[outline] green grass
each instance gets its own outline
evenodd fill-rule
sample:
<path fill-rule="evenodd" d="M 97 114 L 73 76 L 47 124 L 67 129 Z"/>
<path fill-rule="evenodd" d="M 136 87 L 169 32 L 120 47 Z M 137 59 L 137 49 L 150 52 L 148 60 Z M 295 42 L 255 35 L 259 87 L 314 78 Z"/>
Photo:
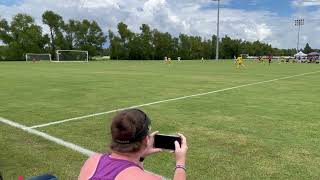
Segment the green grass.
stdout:
<path fill-rule="evenodd" d="M 222 92 L 143 107 L 152 119 L 152 129 L 165 133 L 183 132 L 187 137 L 189 149 L 188 154 L 188 179 L 320 179 L 320 121 L 320 72 L 318 73 L 249 86 Z M 320 70 L 320 65 L 312 64 L 274 64 L 270 67 L 264 64 L 248 63 L 246 69 L 235 69 L 231 62 L 212 62 L 186 61 L 169 66 L 158 61 L 110 61 L 106 62 L 74 63 L 39 63 L 5 62 L 0 63 L 0 116 L 27 126 L 31 126 L 74 117 L 172 98 L 206 92 L 257 82 Z M 71 150 L 4 124 L 0 124 L 0 169 L 6 179 L 16 179 L 19 175 L 30 176 L 50 171 L 62 179 L 76 179 L 83 162 L 87 157 Z M 109 114 L 41 128 L 37 129 L 97 152 L 106 152 L 109 140 L 109 129 L 110 119 L 115 114 Z M 145 167 L 149 170 L 168 177 L 172 177 L 174 162 L 173 156 L 168 153 L 162 153 L 146 159 Z"/>

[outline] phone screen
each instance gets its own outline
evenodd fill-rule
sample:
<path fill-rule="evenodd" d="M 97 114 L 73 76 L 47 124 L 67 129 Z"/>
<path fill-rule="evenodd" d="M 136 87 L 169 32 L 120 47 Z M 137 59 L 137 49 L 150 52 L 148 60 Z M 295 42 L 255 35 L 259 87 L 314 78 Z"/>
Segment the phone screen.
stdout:
<path fill-rule="evenodd" d="M 169 135 L 156 134 L 158 135 L 155 135 L 154 140 L 154 147 L 157 148 L 172 150 L 175 150 L 175 146 L 174 142 L 177 141 L 178 141 L 181 146 L 181 137 L 177 136 Z"/>

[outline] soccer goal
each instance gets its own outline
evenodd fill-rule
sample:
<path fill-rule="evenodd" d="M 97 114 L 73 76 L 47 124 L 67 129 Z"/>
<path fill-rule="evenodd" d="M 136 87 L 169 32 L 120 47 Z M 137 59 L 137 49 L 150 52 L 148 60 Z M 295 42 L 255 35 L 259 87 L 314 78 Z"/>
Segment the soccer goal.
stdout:
<path fill-rule="evenodd" d="M 51 54 L 43 54 L 31 53 L 27 53 L 25 56 L 26 61 L 34 61 L 47 60 L 51 61 L 52 60 L 51 58 Z"/>
<path fill-rule="evenodd" d="M 56 61 L 59 62 L 88 62 L 88 51 L 74 50 L 57 50 L 56 53 Z"/>

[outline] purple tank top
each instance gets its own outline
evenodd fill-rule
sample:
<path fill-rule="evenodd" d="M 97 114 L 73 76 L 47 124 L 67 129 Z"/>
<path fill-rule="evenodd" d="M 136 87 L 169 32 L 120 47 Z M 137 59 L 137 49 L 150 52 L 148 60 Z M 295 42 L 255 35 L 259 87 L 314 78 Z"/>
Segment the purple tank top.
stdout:
<path fill-rule="evenodd" d="M 94 174 L 90 179 L 91 180 L 114 180 L 119 173 L 126 169 L 130 167 L 138 167 L 143 170 L 141 167 L 134 163 L 126 160 L 117 159 L 111 158 L 109 154 L 104 154 L 100 159 Z"/>

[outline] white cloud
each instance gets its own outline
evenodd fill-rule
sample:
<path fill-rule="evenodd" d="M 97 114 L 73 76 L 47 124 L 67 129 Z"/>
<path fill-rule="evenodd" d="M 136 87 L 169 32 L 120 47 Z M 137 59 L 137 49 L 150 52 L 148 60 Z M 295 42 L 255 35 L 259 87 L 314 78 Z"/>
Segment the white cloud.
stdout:
<path fill-rule="evenodd" d="M 291 2 L 293 3 L 292 4 L 297 7 L 304 6 L 320 6 L 320 0 L 295 0 Z"/>
<path fill-rule="evenodd" d="M 272 30 L 265 24 L 252 24 L 251 26 L 247 27 L 245 25 L 244 30 L 244 31 L 247 35 L 247 39 L 251 40 L 255 40 L 257 39 L 261 41 L 263 41 L 268 37 L 272 35 Z"/>
<path fill-rule="evenodd" d="M 83 8 L 90 8 L 94 9 L 95 8 L 113 8 L 120 9 L 120 7 L 117 0 L 80 0 L 80 6 Z"/>
<path fill-rule="evenodd" d="M 216 13 L 215 2 L 208 0 L 46 0 L 45 3 L 41 0 L 24 0 L 23 2 L 12 6 L 8 6 L 0 5 L 0 12 L 2 17 L 9 19 L 16 14 L 22 12 L 31 14 L 36 20 L 37 23 L 41 24 L 41 15 L 46 10 L 52 10 L 63 16 L 65 20 L 72 18 L 79 20 L 85 18 L 97 21 L 106 33 L 109 28 L 116 32 L 116 26 L 118 22 L 122 21 L 128 24 L 129 28 L 137 32 L 139 31 L 139 26 L 143 23 L 149 24 L 152 28 L 156 28 L 162 31 L 166 31 L 176 35 L 183 33 L 202 36 L 208 38 L 216 32 Z M 232 0 L 225 0 L 220 2 L 224 5 L 221 9 L 221 36 L 228 35 L 232 37 L 253 41 L 258 40 L 273 44 L 275 46 L 283 48 L 294 48 L 296 45 L 297 32 L 293 25 L 293 21 L 294 17 L 305 17 L 305 26 L 300 33 L 305 36 L 310 38 L 301 39 L 301 44 L 306 43 L 307 39 L 313 47 L 320 47 L 320 41 L 316 41 L 316 38 L 312 38 L 316 31 L 319 32 L 320 24 L 315 18 L 320 16 L 320 11 L 297 13 L 290 17 L 281 17 L 274 13 L 266 11 L 258 11 L 253 10 L 249 11 L 238 9 L 225 8 Z M 310 3 L 316 4 L 320 1 L 309 0 L 307 4 Z M 292 3 L 301 3 L 301 0 L 296 0 Z M 42 24 L 46 33 L 48 28 Z M 251 0 L 254 4 L 257 0 Z"/>

